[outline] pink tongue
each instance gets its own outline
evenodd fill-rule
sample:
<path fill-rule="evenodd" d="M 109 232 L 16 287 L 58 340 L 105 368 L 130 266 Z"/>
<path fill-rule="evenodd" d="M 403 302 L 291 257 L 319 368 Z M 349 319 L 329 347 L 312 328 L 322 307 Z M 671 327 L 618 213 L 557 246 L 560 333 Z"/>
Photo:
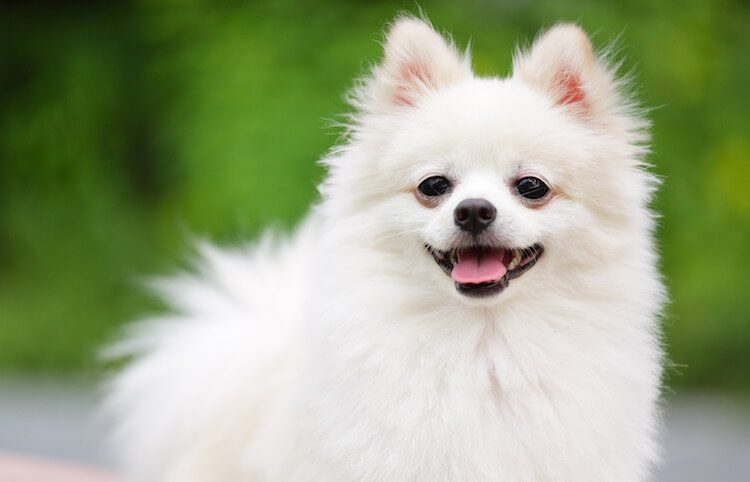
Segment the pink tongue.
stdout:
<path fill-rule="evenodd" d="M 475 252 L 467 252 L 459 255 L 458 262 L 455 264 L 451 273 L 453 280 L 459 283 L 464 283 L 474 284 L 497 281 L 501 279 L 508 270 L 502 261 L 503 252 L 486 252 L 479 254 Z"/>

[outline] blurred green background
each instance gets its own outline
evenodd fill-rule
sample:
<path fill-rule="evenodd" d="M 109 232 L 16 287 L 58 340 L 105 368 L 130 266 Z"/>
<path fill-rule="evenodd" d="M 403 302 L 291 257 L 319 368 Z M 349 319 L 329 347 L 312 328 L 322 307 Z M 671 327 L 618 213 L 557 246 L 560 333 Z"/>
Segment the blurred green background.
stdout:
<path fill-rule="evenodd" d="M 4 373 L 82 373 L 96 368 L 95 349 L 126 321 L 156 307 L 138 284 L 143 275 L 171 271 L 188 259 L 193 234 L 231 243 L 254 237 L 266 225 L 289 227 L 304 215 L 323 173 L 315 162 L 336 141 L 339 131 L 329 126 L 347 110 L 341 96 L 379 55 L 383 26 L 401 11 L 418 12 L 416 4 L 400 2 L 229 2 L 144 0 L 140 2 L 4 3 L 0 10 L 0 369 Z M 653 164 L 665 183 L 655 204 L 662 216 L 659 231 L 664 273 L 673 299 L 665 318 L 666 344 L 675 367 L 667 371 L 671 386 L 750 392 L 750 285 L 746 252 L 750 239 L 750 7 L 742 1 L 641 2 L 471 1 L 422 2 L 421 7 L 438 28 L 452 32 L 461 47 L 471 41 L 475 68 L 480 74 L 507 75 L 514 45 L 530 41 L 539 29 L 560 20 L 579 21 L 602 47 L 620 34 L 619 55 L 634 75 L 641 102 L 653 109 Z"/>

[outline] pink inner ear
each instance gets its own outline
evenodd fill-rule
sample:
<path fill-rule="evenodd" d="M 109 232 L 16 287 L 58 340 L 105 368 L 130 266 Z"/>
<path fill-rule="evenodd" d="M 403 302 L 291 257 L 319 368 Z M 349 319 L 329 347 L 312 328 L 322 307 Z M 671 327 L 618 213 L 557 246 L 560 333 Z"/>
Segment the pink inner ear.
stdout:
<path fill-rule="evenodd" d="M 555 83 L 561 88 L 561 96 L 558 102 L 560 104 L 574 104 L 579 103 L 585 100 L 585 94 L 579 77 L 572 71 L 565 70 L 556 75 Z"/>
<path fill-rule="evenodd" d="M 394 101 L 396 105 L 412 106 L 416 103 L 415 95 L 419 89 L 425 86 L 430 86 L 432 81 L 431 77 L 426 69 L 421 65 L 417 63 L 409 63 L 401 67 L 397 84 L 394 94 Z"/>

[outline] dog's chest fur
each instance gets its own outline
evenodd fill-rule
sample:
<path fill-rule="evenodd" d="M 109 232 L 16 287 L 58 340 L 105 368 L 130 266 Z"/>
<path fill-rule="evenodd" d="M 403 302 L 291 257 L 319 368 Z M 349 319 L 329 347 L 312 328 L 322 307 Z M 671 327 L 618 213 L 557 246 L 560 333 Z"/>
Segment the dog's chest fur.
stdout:
<path fill-rule="evenodd" d="M 444 310 L 442 319 L 433 314 L 391 318 L 388 307 L 376 306 L 378 316 L 341 319 L 325 325 L 337 328 L 320 336 L 321 344 L 312 354 L 310 375 L 298 407 L 300 424 L 295 427 L 294 460 L 306 459 L 304 464 L 284 465 L 274 479 L 313 480 L 312 473 L 329 480 L 549 480 L 561 481 L 638 480 L 643 477 L 637 460 L 654 456 L 647 428 L 653 423 L 652 402 L 657 394 L 642 373 L 658 373 L 656 358 L 649 361 L 641 334 L 627 329 L 617 333 L 596 333 L 617 326 L 616 314 L 588 308 L 575 320 L 561 320 L 561 312 L 573 311 L 578 303 L 570 300 L 560 307 L 533 306 L 534 315 L 508 310 L 503 312 Z M 339 304 L 338 313 L 361 313 L 368 308 L 365 300 L 353 301 L 349 311 Z M 623 360 L 641 360 L 654 366 L 622 366 Z M 606 323 L 595 321 L 608 316 Z M 630 321 L 619 317 L 620 324 Z"/>

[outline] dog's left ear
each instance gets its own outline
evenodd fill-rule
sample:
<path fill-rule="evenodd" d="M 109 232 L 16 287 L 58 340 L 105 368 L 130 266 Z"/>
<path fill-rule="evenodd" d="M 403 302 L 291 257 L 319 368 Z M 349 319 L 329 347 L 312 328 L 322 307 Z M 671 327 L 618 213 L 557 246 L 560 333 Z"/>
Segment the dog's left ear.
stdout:
<path fill-rule="evenodd" d="M 373 78 L 368 82 L 365 103 L 362 107 L 366 110 L 380 112 L 401 108 L 413 107 L 430 94 L 471 77 L 472 73 L 468 56 L 460 54 L 452 43 L 448 42 L 427 23 L 418 19 L 406 17 L 397 19 L 386 36 L 383 62 L 373 70 Z"/>
<path fill-rule="evenodd" d="M 529 51 L 516 55 L 513 62 L 513 76 L 535 89 L 549 96 L 555 104 L 567 108 L 581 119 L 590 121 L 605 120 L 605 116 L 615 108 L 619 98 L 616 82 L 612 73 L 603 62 L 594 55 L 591 41 L 582 29 L 572 24 L 559 24 L 546 31 L 537 38 Z"/>

